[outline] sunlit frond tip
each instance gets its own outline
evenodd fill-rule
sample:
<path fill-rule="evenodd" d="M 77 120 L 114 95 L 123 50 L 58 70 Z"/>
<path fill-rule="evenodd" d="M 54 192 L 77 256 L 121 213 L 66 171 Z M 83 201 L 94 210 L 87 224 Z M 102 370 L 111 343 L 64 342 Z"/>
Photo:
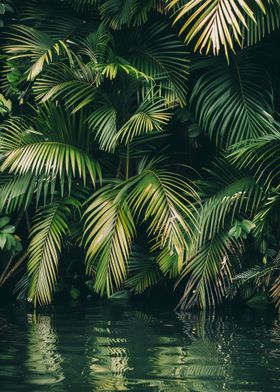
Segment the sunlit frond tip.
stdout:
<path fill-rule="evenodd" d="M 205 51 L 207 54 L 211 49 L 214 55 L 218 55 L 223 47 L 224 50 L 227 57 L 230 50 L 234 50 L 235 43 L 242 47 L 243 38 L 242 27 L 247 28 L 247 21 L 253 20 L 256 23 L 254 8 L 261 9 L 264 15 L 266 11 L 265 3 L 261 0 L 250 1 L 228 0 L 192 0 L 183 2 L 180 0 L 168 0 L 167 5 L 168 9 L 174 10 L 174 24 L 181 22 L 180 34 L 185 34 L 185 42 L 188 43 L 196 39 L 195 50 Z"/>

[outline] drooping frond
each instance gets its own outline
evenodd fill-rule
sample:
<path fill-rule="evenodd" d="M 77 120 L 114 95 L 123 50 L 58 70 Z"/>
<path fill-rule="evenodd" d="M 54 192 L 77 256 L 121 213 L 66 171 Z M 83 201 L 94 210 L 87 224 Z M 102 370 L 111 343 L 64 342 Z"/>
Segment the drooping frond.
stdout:
<path fill-rule="evenodd" d="M 128 270 L 129 278 L 125 281 L 125 286 L 133 291 L 134 293 L 139 294 L 143 293 L 144 291 L 158 283 L 161 277 L 160 272 L 153 256 L 137 252 L 132 252 L 128 262 Z"/>
<path fill-rule="evenodd" d="M 276 227 L 280 219 L 280 186 L 271 189 L 267 192 L 266 201 L 265 199 L 259 211 L 255 216 L 254 221 L 255 225 L 254 232 L 257 242 L 261 243 L 262 240 L 268 229 L 271 225 Z"/>
<path fill-rule="evenodd" d="M 91 10 L 96 6 L 100 14 L 102 21 L 113 29 L 120 29 L 123 25 L 133 26 L 137 26 L 145 23 L 148 19 L 149 12 L 154 9 L 155 10 L 162 11 L 163 5 L 162 6 L 163 1 L 155 0 L 143 0 L 140 2 L 137 0 L 106 0 L 102 1 L 96 0 L 68 0 L 73 7 L 80 11 L 85 12 Z"/>
<path fill-rule="evenodd" d="M 252 219 L 266 197 L 267 189 L 261 184 L 257 183 L 256 179 L 248 173 L 239 171 L 232 166 L 225 160 L 221 159 L 213 164 L 212 169 L 207 170 L 209 177 L 199 182 L 200 188 L 204 194 L 201 195 L 203 202 L 201 209 L 199 211 L 199 219 L 200 234 L 196 237 L 197 247 L 209 240 L 227 225 L 232 225 L 235 219 L 245 214 Z"/>
<path fill-rule="evenodd" d="M 160 88 L 159 92 L 161 96 L 165 97 L 166 103 L 170 105 L 178 104 L 183 105 L 186 103 L 186 98 L 187 90 L 186 83 L 188 75 L 189 60 L 188 53 L 176 35 L 170 32 L 168 26 L 164 24 L 154 23 L 152 26 L 144 27 L 140 30 L 135 31 L 130 35 L 131 44 L 131 48 L 128 60 L 131 65 L 156 81 Z"/>
<path fill-rule="evenodd" d="M 9 34 L 8 38 L 9 40 L 9 44 L 5 46 L 4 50 L 9 56 L 9 60 L 22 59 L 29 59 L 31 64 L 32 64 L 28 70 L 27 80 L 33 81 L 41 72 L 45 64 L 49 64 L 56 58 L 61 55 L 68 56 L 71 60 L 71 54 L 65 43 L 61 40 L 55 41 L 45 33 L 30 27 L 18 25 L 14 27 Z"/>
<path fill-rule="evenodd" d="M 87 273 L 95 275 L 94 289 L 102 295 L 107 294 L 109 297 L 113 291 L 120 288 L 127 274 L 127 263 L 135 233 L 135 226 L 131 211 L 124 197 L 120 195 L 119 190 L 111 186 L 107 186 L 96 193 L 85 213 L 85 220 L 84 235 L 86 240 L 85 244 L 87 248 L 86 262 L 87 266 Z"/>
<path fill-rule="evenodd" d="M 166 106 L 164 99 L 156 97 L 150 98 L 147 95 L 144 100 L 140 104 L 136 111 L 129 119 L 120 129 L 116 135 L 116 139 L 126 144 L 132 141 L 136 137 L 142 134 L 149 133 L 153 131 L 162 131 L 163 127 L 168 123 L 171 118 L 171 114 L 170 110 Z"/>
<path fill-rule="evenodd" d="M 168 247 L 164 247 L 163 249 L 152 249 L 158 251 L 158 254 L 156 258 L 156 263 L 157 263 L 160 270 L 164 276 L 168 276 L 170 278 L 177 278 L 182 270 L 184 259 L 179 255 L 175 252 L 170 251 Z"/>
<path fill-rule="evenodd" d="M 243 42 L 242 26 L 247 27 L 247 19 L 251 20 L 256 23 L 254 12 L 254 8 L 259 8 L 264 15 L 271 5 L 261 0 L 253 0 L 252 2 L 247 0 L 242 1 L 234 0 L 192 0 L 185 2 L 181 2 L 181 0 L 167 0 L 168 8 L 174 10 L 174 23 L 180 22 L 180 34 L 185 34 L 185 42 L 188 43 L 195 40 L 195 50 L 205 51 L 207 53 L 211 50 L 213 54 L 218 55 L 222 47 L 227 57 L 230 50 L 234 50 L 235 42 L 241 47 Z"/>
<path fill-rule="evenodd" d="M 101 149 L 108 152 L 113 151 L 116 145 L 117 123 L 117 112 L 116 108 L 111 105 L 105 103 L 104 105 L 99 108 L 93 111 L 89 118 L 89 124 L 90 128 L 94 133 L 95 137 L 98 141 Z"/>
<path fill-rule="evenodd" d="M 243 288 L 250 287 L 249 284 L 251 284 L 252 292 L 254 292 L 258 290 L 262 290 L 263 287 L 270 287 L 270 295 L 272 299 L 275 303 L 278 308 L 280 304 L 280 280 L 279 276 L 280 268 L 280 253 L 278 253 L 272 262 L 262 265 L 257 265 L 234 276 L 233 281 L 234 284 L 233 287 L 236 286 Z"/>
<path fill-rule="evenodd" d="M 89 104 L 93 101 L 96 93 L 95 88 L 99 77 L 93 69 L 79 62 L 75 70 L 65 64 L 54 64 L 49 67 L 44 74 L 37 79 L 34 85 L 34 91 L 36 98 L 40 103 L 44 103 L 50 100 L 60 99 L 65 101 L 67 108 L 71 109 L 73 113 L 76 112 Z"/>
<path fill-rule="evenodd" d="M 23 176 L 5 175 L 0 175 L 0 212 L 5 211 L 6 213 L 10 213 L 18 211 L 22 206 L 25 210 L 32 201 L 37 184 L 38 178 L 29 173 Z"/>
<path fill-rule="evenodd" d="M 199 186 L 201 190 L 202 205 L 198 212 L 197 218 L 199 230 L 195 235 L 195 243 L 190 252 L 188 258 L 185 262 L 180 280 L 186 279 L 186 287 L 184 295 L 181 300 L 181 307 L 186 308 L 196 305 L 202 308 L 209 306 L 214 306 L 225 298 L 227 289 L 231 282 L 232 267 L 231 262 L 231 256 L 235 264 L 233 268 L 237 266 L 239 258 L 243 252 L 242 239 L 236 238 L 231 234 L 230 230 L 236 220 L 246 217 L 253 220 L 256 214 L 262 206 L 267 196 L 267 188 L 248 173 L 240 171 L 233 167 L 224 158 L 213 164 L 212 168 L 207 170 L 209 177 L 199 181 Z"/>
<path fill-rule="evenodd" d="M 28 251 L 29 258 L 28 263 L 29 288 L 28 293 L 29 300 L 41 304 L 47 304 L 51 302 L 55 284 L 57 279 L 59 259 L 61 251 L 63 237 L 67 234 L 68 228 L 68 218 L 72 207 L 77 207 L 77 200 L 70 198 L 66 198 L 59 201 L 54 202 L 42 210 L 39 210 L 35 216 L 33 226 L 30 235 L 31 239 Z"/>
<path fill-rule="evenodd" d="M 49 1 L 44 5 L 41 0 L 25 0 L 23 4 L 21 4 L 20 11 L 20 22 L 30 26 L 34 26 L 45 33 L 55 41 L 61 40 L 65 42 L 75 40 L 78 36 L 83 36 L 87 29 L 88 25 L 84 19 L 80 15 L 69 12 L 69 7 L 66 6 L 65 2 Z"/>
<path fill-rule="evenodd" d="M 234 145 L 232 154 L 230 154 L 230 158 L 240 167 L 250 168 L 258 180 L 261 180 L 267 184 L 278 185 L 280 176 L 280 138 L 279 123 L 278 125 L 278 130 L 271 133 L 272 134 L 264 135 L 256 139 L 246 140 L 241 142 L 234 147 Z"/>
<path fill-rule="evenodd" d="M 191 99 L 191 103 L 195 111 L 196 118 L 202 128 L 215 140 L 217 144 L 222 144 L 228 146 L 242 140 L 259 137 L 261 135 L 273 132 L 276 128 L 276 124 L 273 116 L 274 112 L 273 93 L 271 82 L 269 77 L 262 65 L 257 63 L 251 51 L 245 50 L 233 58 L 229 66 L 222 58 L 200 60 L 194 65 L 193 69 L 203 73 L 198 79 L 193 89 Z"/>
<path fill-rule="evenodd" d="M 22 175 L 32 173 L 36 175 L 55 176 L 59 176 L 63 182 L 77 176 L 82 179 L 85 184 L 88 175 L 94 184 L 97 177 L 101 176 L 100 166 L 97 161 L 90 156 L 87 151 L 86 140 L 83 139 L 80 132 L 84 129 L 84 119 L 80 117 L 71 116 L 62 110 L 54 106 L 50 106 L 42 109 L 37 116 L 33 118 L 33 123 L 29 124 L 23 120 L 18 118 L 9 120 L 5 126 L 4 132 L 1 136 L 1 143 L 0 150 L 3 155 L 4 159 L 1 165 L 1 171 Z M 79 127 L 79 133 L 76 127 Z"/>
<path fill-rule="evenodd" d="M 85 11 L 92 10 L 94 7 L 99 1 L 100 0 L 67 0 L 68 3 L 76 9 L 80 11 Z"/>
<path fill-rule="evenodd" d="M 246 22 L 247 26 L 242 24 L 241 31 L 242 37 L 244 37 L 242 46 L 250 46 L 255 44 L 259 42 L 263 39 L 268 35 L 279 29 L 280 25 L 280 0 L 266 0 L 265 14 L 260 7 L 254 7 L 254 16 L 255 20 L 249 17 L 246 18 Z"/>
<path fill-rule="evenodd" d="M 241 246 L 236 239 L 230 236 L 227 230 L 222 230 L 217 233 L 199 249 L 197 253 L 192 256 L 191 259 L 186 261 L 185 266 L 180 279 L 187 278 L 184 294 L 180 301 L 181 308 L 186 309 L 196 305 L 201 309 L 214 306 L 224 298 L 226 290 L 232 279 L 231 264 L 230 259 L 232 254 L 236 257 L 241 251 Z"/>
<path fill-rule="evenodd" d="M 195 210 L 195 205 L 198 201 L 198 196 L 193 185 L 179 175 L 158 167 L 152 162 L 142 168 L 139 175 L 135 179 L 135 184 L 131 190 L 128 199 L 128 203 L 131 207 L 133 213 L 143 221 L 148 223 L 148 233 L 152 238 L 156 238 L 156 243 L 162 248 L 166 246 L 171 253 L 176 252 L 179 257 L 183 257 L 187 247 L 187 238 L 191 239 L 193 233 L 193 229 L 196 225 Z"/>

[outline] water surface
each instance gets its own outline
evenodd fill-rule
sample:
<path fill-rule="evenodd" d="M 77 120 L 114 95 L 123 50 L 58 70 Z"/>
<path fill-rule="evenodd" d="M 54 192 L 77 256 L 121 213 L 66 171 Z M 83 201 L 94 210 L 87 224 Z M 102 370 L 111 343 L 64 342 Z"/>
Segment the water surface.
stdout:
<path fill-rule="evenodd" d="M 0 308 L 0 392 L 16 391 L 91 392 L 107 391 L 172 392 L 191 392 L 244 391 L 259 392 L 280 391 L 280 324 L 276 316 L 262 311 L 247 310 L 237 313 L 199 315 L 183 314 L 157 310 L 142 311 L 127 303 L 100 302 L 89 306 L 74 305 L 56 306 L 46 314 L 37 315 L 36 319 L 23 308 L 16 307 Z"/>

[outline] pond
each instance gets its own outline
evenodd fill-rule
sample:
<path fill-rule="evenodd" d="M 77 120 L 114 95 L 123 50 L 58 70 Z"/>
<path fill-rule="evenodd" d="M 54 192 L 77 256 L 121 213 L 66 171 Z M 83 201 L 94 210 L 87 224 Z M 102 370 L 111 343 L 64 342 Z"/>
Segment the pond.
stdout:
<path fill-rule="evenodd" d="M 148 311 L 141 310 L 127 302 L 110 302 L 100 301 L 93 305 L 82 305 L 78 303 L 66 306 L 56 305 L 47 313 L 34 316 L 21 307 L 0 308 L 0 388 L 2 392 L 15 391 L 90 392 L 109 391 L 137 391 L 141 392 L 160 391 L 176 392 L 257 391 L 267 392 L 280 390 L 280 324 L 276 316 L 264 311 L 248 310 L 237 312 L 198 314 L 177 314 L 173 312 L 160 310 Z"/>

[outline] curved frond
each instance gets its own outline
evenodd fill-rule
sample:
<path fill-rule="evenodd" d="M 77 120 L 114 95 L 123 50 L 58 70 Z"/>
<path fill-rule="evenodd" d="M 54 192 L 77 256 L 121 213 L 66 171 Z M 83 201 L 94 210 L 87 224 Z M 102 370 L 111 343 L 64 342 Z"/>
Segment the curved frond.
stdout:
<path fill-rule="evenodd" d="M 227 225 L 231 226 L 236 218 L 246 215 L 252 218 L 267 197 L 267 188 L 257 182 L 255 178 L 247 173 L 235 169 L 224 160 L 221 160 L 214 163 L 212 169 L 207 170 L 209 177 L 199 182 L 200 188 L 203 193 L 202 195 L 203 205 L 198 212 L 199 216 L 199 221 L 200 233 L 196 238 L 198 246 L 210 239 Z"/>
<path fill-rule="evenodd" d="M 235 150 L 230 154 L 230 158 L 240 167 L 250 168 L 257 179 L 262 181 L 269 185 L 278 185 L 280 176 L 280 132 L 278 130 L 270 134 L 265 135 L 255 139 L 247 140 L 241 142 L 232 148 Z"/>
<path fill-rule="evenodd" d="M 40 103 L 44 103 L 50 100 L 61 99 L 65 101 L 67 108 L 71 109 L 73 113 L 74 113 L 93 102 L 96 93 L 95 88 L 99 77 L 93 69 L 79 62 L 78 67 L 74 70 L 66 64 L 54 64 L 49 67 L 44 74 L 37 79 L 33 87 L 36 98 Z"/>
<path fill-rule="evenodd" d="M 253 220 L 254 224 L 256 225 L 254 229 L 254 235 L 260 244 L 265 235 L 267 230 L 269 230 L 269 225 L 276 225 L 280 220 L 280 185 L 276 189 L 272 188 L 269 193 L 267 191 L 267 199 L 263 202 L 261 207 L 259 211 L 255 216 Z"/>
<path fill-rule="evenodd" d="M 135 214 L 144 222 L 148 223 L 147 231 L 149 236 L 156 238 L 156 242 L 161 249 L 166 246 L 171 253 L 175 252 L 182 258 L 188 246 L 186 240 L 191 240 L 194 227 L 196 227 L 195 204 L 198 200 L 198 196 L 193 185 L 176 173 L 171 173 L 164 169 L 158 168 L 151 162 L 143 168 L 138 176 L 134 179 L 135 184 L 130 191 L 128 198 L 128 203 L 131 207 L 133 214 Z"/>
<path fill-rule="evenodd" d="M 159 86 L 159 94 L 165 98 L 167 104 L 172 105 L 179 104 L 183 106 L 186 102 L 188 69 L 189 65 L 188 53 L 180 41 L 175 34 L 169 32 L 168 26 L 164 24 L 154 23 L 152 26 L 146 27 L 132 33 L 130 38 L 132 45 L 128 59 L 132 66 L 154 80 Z"/>
<path fill-rule="evenodd" d="M 111 186 L 107 186 L 96 193 L 85 213 L 85 222 L 84 235 L 86 239 L 85 244 L 87 248 L 86 262 L 87 266 L 87 273 L 95 275 L 95 280 L 94 287 L 96 292 L 110 296 L 113 291 L 120 288 L 127 274 L 127 263 L 135 233 L 135 226 L 131 211 L 124 197 L 120 196 L 119 190 Z"/>
<path fill-rule="evenodd" d="M 128 266 L 128 272 L 131 276 L 127 279 L 125 283 L 125 287 L 131 289 L 134 293 L 139 294 L 143 293 L 144 291 L 158 283 L 161 277 L 160 272 L 153 256 L 135 252 L 134 251 L 129 259 Z"/>
<path fill-rule="evenodd" d="M 8 54 L 10 60 L 19 59 L 30 59 L 32 65 L 28 71 L 27 80 L 33 81 L 41 72 L 45 64 L 50 64 L 57 56 L 66 55 L 71 59 L 71 54 L 65 43 L 61 40 L 55 41 L 45 33 L 30 27 L 17 25 L 19 26 L 14 26 L 8 37 L 9 39 L 9 44 L 4 47 L 4 51 Z"/>
<path fill-rule="evenodd" d="M 30 125 L 21 119 L 10 119 L 5 126 L 5 130 L 1 137 L 1 143 L 0 150 L 3 155 L 4 159 L 1 165 L 1 171 L 9 170 L 7 172 L 23 175 L 30 173 L 37 175 L 50 175 L 59 176 L 63 182 L 67 176 L 67 181 L 73 177 L 80 177 L 85 183 L 88 175 L 94 185 L 97 177 L 101 177 L 101 172 L 99 164 L 87 153 L 86 140 L 82 140 L 82 142 L 76 127 L 80 127 L 80 132 L 84 126 L 84 119 L 80 116 L 78 120 L 73 116 L 69 116 L 60 109 L 53 106 L 42 109 L 38 117 Z"/>
<path fill-rule="evenodd" d="M 221 230 L 214 235 L 210 240 L 205 243 L 191 259 L 186 262 L 185 267 L 179 280 L 186 278 L 187 281 L 185 290 L 179 304 L 184 310 L 198 304 L 200 309 L 206 308 L 207 306 L 214 307 L 217 302 L 221 302 L 225 295 L 227 287 L 231 281 L 232 275 L 230 258 L 232 254 L 236 258 L 240 252 L 241 246 L 236 239 L 230 237 L 227 230 Z"/>
<path fill-rule="evenodd" d="M 125 141 L 125 144 L 129 143 L 136 137 L 140 135 L 145 133 L 149 133 L 153 131 L 162 131 L 163 126 L 167 124 L 171 118 L 170 109 L 166 107 L 165 101 L 161 98 L 157 99 L 153 96 L 152 100 L 149 96 L 145 96 L 147 97 L 141 102 L 139 106 L 135 112 L 130 118 L 121 128 L 116 135 L 116 139 L 121 142 Z"/>
<path fill-rule="evenodd" d="M 88 119 L 90 129 L 95 133 L 95 137 L 98 141 L 101 149 L 108 152 L 113 151 L 116 145 L 117 123 L 117 112 L 116 108 L 108 104 L 104 104 L 103 106 L 95 110 L 91 114 Z"/>
<path fill-rule="evenodd" d="M 94 7 L 99 1 L 100 0 L 68 0 L 68 1 L 73 7 L 79 11 L 85 11 L 92 10 Z"/>
<path fill-rule="evenodd" d="M 261 8 L 254 6 L 254 13 L 255 21 L 251 18 L 247 17 L 246 22 L 247 26 L 243 25 L 241 27 L 241 33 L 244 38 L 243 41 L 244 42 L 243 46 L 250 46 L 255 44 L 259 42 L 263 39 L 268 35 L 280 28 L 280 0 L 266 0 L 265 14 Z"/>
<path fill-rule="evenodd" d="M 28 263 L 29 288 L 28 293 L 29 300 L 41 304 L 47 304 L 51 302 L 55 284 L 57 279 L 59 257 L 61 250 L 63 237 L 67 234 L 68 228 L 68 224 L 67 220 L 70 213 L 70 208 L 77 207 L 77 201 L 71 198 L 67 198 L 54 202 L 42 210 L 37 212 L 30 235 L 31 239 L 28 251 L 29 258 Z"/>
<path fill-rule="evenodd" d="M 156 261 L 158 265 L 160 270 L 163 274 L 164 276 L 168 276 L 170 278 L 177 278 L 179 275 L 182 269 L 184 260 L 182 256 L 184 255 L 180 254 L 182 255 L 176 253 L 169 250 L 167 246 L 162 249 L 158 249 L 159 252 L 156 258 Z"/>
<path fill-rule="evenodd" d="M 230 50 L 234 50 L 234 45 L 235 41 L 239 46 L 242 46 L 242 35 L 241 26 L 247 27 L 246 19 L 250 19 L 256 23 L 256 21 L 252 5 L 258 7 L 265 14 L 270 5 L 261 0 L 253 0 L 252 2 L 247 0 L 242 1 L 234 0 L 192 0 L 182 3 L 181 0 L 168 0 L 168 9 L 175 9 L 175 16 L 174 23 L 182 21 L 180 30 L 180 34 L 185 34 L 185 42 L 187 43 L 196 40 L 195 46 L 195 50 L 199 49 L 201 53 L 204 49 L 207 54 L 211 50 L 214 55 L 218 55 L 221 49 L 224 49 L 226 56 L 228 56 Z"/>
<path fill-rule="evenodd" d="M 242 140 L 258 137 L 276 130 L 276 123 L 273 117 L 274 113 L 273 92 L 270 78 L 261 64 L 257 63 L 255 58 L 250 51 L 245 50 L 233 58 L 229 65 L 222 59 L 218 58 L 214 59 L 205 59 L 196 63 L 193 68 L 203 72 L 194 86 L 191 98 L 191 103 L 195 110 L 196 117 L 201 127 L 215 140 L 217 144 L 222 144 L 227 146 Z"/>
<path fill-rule="evenodd" d="M 18 211 L 22 207 L 26 209 L 32 200 L 37 184 L 37 178 L 28 172 L 25 176 L 3 175 L 0 176 L 0 211 L 4 211 L 8 213 Z"/>

